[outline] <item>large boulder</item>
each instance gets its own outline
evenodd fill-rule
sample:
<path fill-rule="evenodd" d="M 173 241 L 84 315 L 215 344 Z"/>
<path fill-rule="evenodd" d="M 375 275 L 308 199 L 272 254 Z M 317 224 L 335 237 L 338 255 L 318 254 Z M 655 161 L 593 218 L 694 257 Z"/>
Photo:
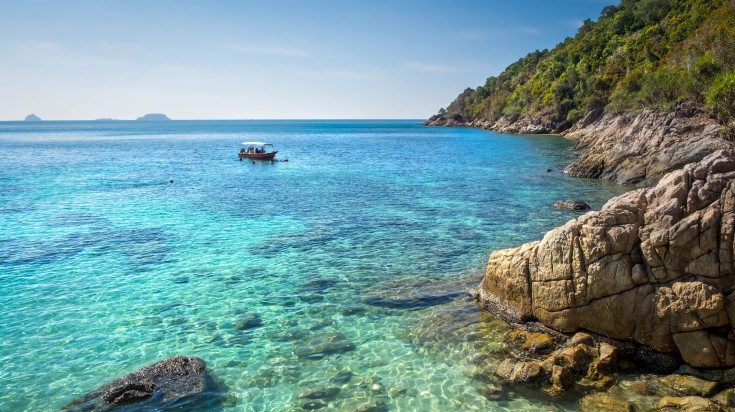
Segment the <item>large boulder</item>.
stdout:
<path fill-rule="evenodd" d="M 186 404 L 190 409 L 196 401 L 206 402 L 211 395 L 214 400 L 215 382 L 206 368 L 206 364 L 202 359 L 195 357 L 176 356 L 145 367 L 137 371 L 102 386 L 62 407 L 66 411 L 105 411 L 128 405 L 133 405 L 137 408 L 156 410 L 163 408 L 180 406 Z"/>
<path fill-rule="evenodd" d="M 484 278 L 474 294 L 483 306 L 512 321 L 538 320 L 547 326 L 566 333 L 588 330 L 614 339 L 634 341 L 660 351 L 680 354 L 685 362 L 697 367 L 723 367 L 735 365 L 735 273 L 733 265 L 733 244 L 735 232 L 735 162 L 728 151 L 717 151 L 699 162 L 667 175 L 653 188 L 634 190 L 611 200 L 599 211 L 590 212 L 547 233 L 542 240 L 511 249 L 496 251 L 490 257 Z"/>

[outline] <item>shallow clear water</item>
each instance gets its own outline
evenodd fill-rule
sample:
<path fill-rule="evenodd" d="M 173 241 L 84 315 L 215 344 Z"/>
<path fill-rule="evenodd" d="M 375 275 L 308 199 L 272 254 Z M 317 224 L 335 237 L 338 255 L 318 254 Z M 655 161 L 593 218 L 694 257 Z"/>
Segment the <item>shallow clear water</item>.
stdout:
<path fill-rule="evenodd" d="M 304 387 L 328 384 L 340 371 L 354 373 L 328 405 L 335 410 L 355 410 L 359 405 L 379 403 L 394 411 L 550 409 L 554 404 L 522 394 L 496 398 L 483 395 L 489 383 L 473 378 L 472 356 L 498 346 L 505 330 L 504 323 L 478 310 L 464 292 L 479 281 L 490 251 L 536 239 L 552 228 L 577 215 L 553 208 L 556 199 L 583 199 L 596 208 L 625 188 L 598 181 L 567 178 L 561 171 L 570 160 L 572 142 L 555 136 L 509 136 L 473 129 L 425 128 L 416 121 L 178 121 L 170 122 L 86 122 L 0 123 L 0 365 L 0 410 L 54 410 L 105 382 L 172 355 L 203 357 L 223 386 L 223 410 L 291 410 L 305 402 L 297 397 Z M 341 332 L 356 348 L 316 359 L 296 356 L 309 340 Z M 269 140 L 280 150 L 276 164 L 239 162 L 236 154 L 243 140 Z M 236 327 L 246 313 L 258 313 L 263 325 L 243 332 Z"/>

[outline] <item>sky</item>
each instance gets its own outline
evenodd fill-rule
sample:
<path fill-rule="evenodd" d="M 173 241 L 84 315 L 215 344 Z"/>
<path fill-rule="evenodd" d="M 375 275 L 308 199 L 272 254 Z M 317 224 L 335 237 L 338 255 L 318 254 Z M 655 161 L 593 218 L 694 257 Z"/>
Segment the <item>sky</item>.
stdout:
<path fill-rule="evenodd" d="M 134 119 L 147 113 L 163 113 L 174 119 L 423 119 L 445 107 L 466 87 L 476 87 L 530 51 L 553 47 L 567 36 L 573 36 L 585 18 L 596 20 L 604 6 L 619 3 L 615 0 L 457 0 L 453 1 L 413 0 L 267 0 L 153 1 L 126 0 L 0 1 L 0 120 L 21 120 L 31 112 L 46 120 L 79 120 L 103 118 Z"/>

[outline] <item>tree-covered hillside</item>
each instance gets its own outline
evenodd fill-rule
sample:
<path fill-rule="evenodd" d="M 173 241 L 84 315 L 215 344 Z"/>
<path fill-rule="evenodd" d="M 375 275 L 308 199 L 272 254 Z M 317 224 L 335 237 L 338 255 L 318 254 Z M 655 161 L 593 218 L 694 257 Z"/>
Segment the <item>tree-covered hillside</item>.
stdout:
<path fill-rule="evenodd" d="M 603 109 L 608 112 L 622 112 L 645 108 L 669 107 L 682 100 L 688 100 L 706 107 L 724 122 L 731 122 L 735 116 L 735 0 L 622 0 L 619 5 L 605 7 L 596 22 L 587 19 L 573 38 L 567 38 L 551 50 L 536 51 L 512 64 L 496 77 L 489 77 L 484 85 L 464 91 L 445 111 L 450 116 L 462 115 L 463 120 L 511 118 L 541 119 L 556 124 L 561 131 L 594 109 Z"/>

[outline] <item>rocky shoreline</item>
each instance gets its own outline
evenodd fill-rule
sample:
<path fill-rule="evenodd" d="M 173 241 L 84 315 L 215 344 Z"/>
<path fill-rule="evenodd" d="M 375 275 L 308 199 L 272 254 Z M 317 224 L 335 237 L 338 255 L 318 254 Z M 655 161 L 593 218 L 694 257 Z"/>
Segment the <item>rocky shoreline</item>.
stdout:
<path fill-rule="evenodd" d="M 464 121 L 460 116 L 434 116 L 424 123 L 433 126 L 476 127 L 503 133 L 541 134 L 558 133 L 577 140 L 578 159 L 564 169 L 569 176 L 598 178 L 645 187 L 610 200 L 601 210 L 588 213 L 546 234 L 542 240 L 491 253 L 482 283 L 471 292 L 481 306 L 523 329 L 510 334 L 509 348 L 527 348 L 521 352 L 510 350 L 507 360 L 499 364 L 483 365 L 485 371 L 514 384 L 530 385 L 556 396 L 564 392 L 591 393 L 580 401 L 581 410 L 728 410 L 735 405 L 733 398 L 735 379 L 735 269 L 733 262 L 735 239 L 735 161 L 733 157 L 732 129 L 717 122 L 695 104 L 685 102 L 667 110 L 649 110 L 620 114 L 591 113 L 572 126 L 539 119 L 510 119 Z M 611 383 L 622 373 L 635 373 L 642 378 L 630 387 L 642 386 L 652 396 L 646 405 L 634 405 L 626 400 L 625 390 Z M 674 382 L 702 379 L 719 390 L 669 390 Z M 673 381 L 651 383 L 645 372 L 669 374 L 657 379 Z M 556 349 L 539 351 L 531 342 L 545 342 L 542 346 Z M 659 370 L 651 370 L 650 365 L 660 364 Z"/>
<path fill-rule="evenodd" d="M 720 150 L 661 179 L 655 187 L 635 190 L 610 200 L 600 211 L 590 212 L 546 234 L 542 240 L 492 253 L 482 283 L 473 292 L 480 305 L 512 322 L 538 321 L 556 331 L 567 333 L 591 332 L 615 342 L 631 342 L 654 350 L 651 354 L 674 369 L 678 362 L 671 359 L 681 358 L 686 374 L 704 374 L 703 369 L 735 367 L 735 237 L 735 161 L 729 151 Z M 576 344 L 568 344 L 566 351 L 576 351 L 580 355 L 563 353 L 556 357 L 534 360 L 531 364 L 513 361 L 497 366 L 497 374 L 513 382 L 546 382 L 558 391 L 572 385 L 573 376 L 587 376 L 592 359 L 604 352 L 598 342 L 595 349 L 570 349 Z M 711 378 L 729 388 L 735 382 L 733 368 Z M 569 356 L 585 359 L 583 368 L 567 365 Z M 713 404 L 702 410 L 719 410 Z M 570 374 L 556 367 L 569 368 Z"/>
<path fill-rule="evenodd" d="M 717 150 L 733 151 L 733 131 L 708 115 L 699 105 L 689 102 L 682 102 L 669 109 L 648 109 L 630 113 L 615 114 L 593 111 L 574 124 L 554 121 L 543 116 L 530 119 L 505 116 L 496 120 L 480 119 L 468 120 L 457 114 L 434 115 L 423 123 L 427 126 L 463 127 L 474 127 L 501 133 L 518 134 L 560 134 L 566 137 L 577 139 L 575 148 L 580 158 L 566 167 L 565 173 L 575 177 L 598 178 L 615 181 L 620 184 L 633 184 L 645 187 L 654 184 L 667 173 L 681 168 L 687 164 L 699 161 Z"/>

